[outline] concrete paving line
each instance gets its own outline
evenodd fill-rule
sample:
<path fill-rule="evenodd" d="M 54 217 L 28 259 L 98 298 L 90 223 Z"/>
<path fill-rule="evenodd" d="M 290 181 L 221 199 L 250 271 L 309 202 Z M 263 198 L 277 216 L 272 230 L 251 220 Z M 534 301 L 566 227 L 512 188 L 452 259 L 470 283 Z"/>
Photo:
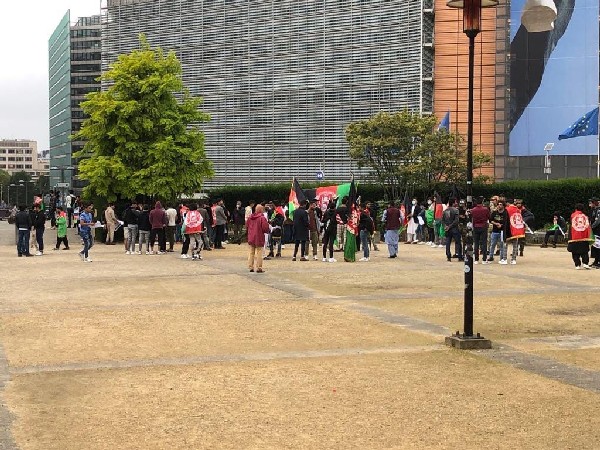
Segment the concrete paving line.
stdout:
<path fill-rule="evenodd" d="M 436 292 L 418 292 L 414 293 L 406 292 L 398 292 L 375 294 L 366 294 L 347 296 L 335 296 L 335 298 L 342 299 L 350 299 L 363 302 L 387 300 L 400 300 L 433 299 L 443 297 L 446 299 L 463 299 L 463 291 L 438 291 Z M 543 287 L 526 290 L 528 295 L 555 293 L 558 292 L 565 293 L 567 292 L 572 293 L 595 292 L 600 291 L 600 287 L 581 287 L 577 288 L 567 287 Z M 501 289 L 479 290 L 475 289 L 475 302 L 478 296 L 483 297 L 494 297 L 500 295 L 522 295 L 524 291 L 522 289 Z"/>
<path fill-rule="evenodd" d="M 580 388 L 586 390 L 600 394 L 600 372 L 571 365 L 559 362 L 550 358 L 543 357 L 520 351 L 507 345 L 500 343 L 491 350 L 484 351 L 480 350 L 473 353 L 489 360 L 504 363 L 525 371 Z"/>
<path fill-rule="evenodd" d="M 542 276 L 522 274 L 517 271 L 511 271 L 510 276 L 511 279 L 520 279 L 520 280 L 532 282 L 543 285 L 547 285 L 558 288 L 562 287 L 574 289 L 581 289 L 585 287 L 589 288 L 590 290 L 597 288 L 594 286 L 588 286 L 580 284 L 571 283 L 564 281 L 558 280 L 551 278 Z"/>
<path fill-rule="evenodd" d="M 436 351 L 441 351 L 445 349 L 443 345 L 433 344 L 435 345 L 367 348 L 331 349 L 299 351 L 290 351 L 225 355 L 197 356 L 174 358 L 135 359 L 118 361 L 114 360 L 91 362 L 69 363 L 53 365 L 34 365 L 19 367 L 10 368 L 10 375 L 19 375 L 62 372 L 140 368 L 150 367 L 183 366 L 223 363 L 236 363 L 300 359 L 357 356 L 391 354 L 409 354 Z"/>
<path fill-rule="evenodd" d="M 472 353 L 493 361 L 501 362 L 522 370 L 600 394 L 600 372 L 582 368 L 559 362 L 550 358 L 542 357 L 521 351 L 502 343 L 494 343 L 492 350 L 480 350 Z M 384 322 L 400 326 L 409 330 L 428 334 L 438 337 L 451 335 L 450 330 L 445 327 L 407 316 L 390 313 L 380 309 L 339 300 L 339 305 L 353 311 L 361 313 Z"/>
<path fill-rule="evenodd" d="M 4 399 L 4 394 L 6 383 L 10 381 L 10 374 L 9 365 L 2 344 L 0 344 L 0 449 L 5 450 L 12 450 L 18 448 L 11 433 L 11 425 L 14 418 L 8 408 Z"/>
<path fill-rule="evenodd" d="M 0 315 L 17 315 L 33 313 L 71 312 L 92 311 L 134 310 L 177 308 L 201 308 L 212 307 L 222 305 L 245 304 L 280 303 L 283 300 L 264 298 L 258 299 L 240 300 L 208 301 L 203 300 L 184 302 L 155 302 L 128 304 L 98 305 L 73 305 L 48 307 L 48 306 L 37 307 L 37 304 L 27 308 L 0 308 Z"/>

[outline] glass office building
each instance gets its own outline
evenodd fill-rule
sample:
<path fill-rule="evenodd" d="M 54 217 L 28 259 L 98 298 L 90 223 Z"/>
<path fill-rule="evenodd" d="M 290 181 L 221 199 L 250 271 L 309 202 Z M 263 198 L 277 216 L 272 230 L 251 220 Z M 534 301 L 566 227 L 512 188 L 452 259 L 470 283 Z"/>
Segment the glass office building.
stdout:
<path fill-rule="evenodd" d="M 65 183 L 77 190 L 84 186 L 77 178 L 77 161 L 71 156 L 83 148 L 83 142 L 70 140 L 71 134 L 78 131 L 85 118 L 79 104 L 85 100 L 85 94 L 100 90 L 100 83 L 97 79 L 101 73 L 101 24 L 99 15 L 79 18 L 76 23 L 71 24 L 69 11 L 68 10 L 49 40 L 49 106 L 50 148 L 50 187 L 62 186 L 63 192 L 66 188 Z"/>
<path fill-rule="evenodd" d="M 207 155 L 214 162 L 216 176 L 208 185 L 249 184 L 290 180 L 297 175 L 301 181 L 314 181 L 318 169 L 324 172 L 326 181 L 347 181 L 352 170 L 344 130 L 350 122 L 366 118 L 380 111 L 407 110 L 428 113 L 432 112 L 433 70 L 433 9 L 431 1 L 379 0 L 268 1 L 188 0 L 105 0 L 102 5 L 102 62 L 104 71 L 121 54 L 139 47 L 139 34 L 144 33 L 151 45 L 175 51 L 183 65 L 183 81 L 193 95 L 204 97 L 203 110 L 211 114 L 212 120 L 202 126 L 206 136 Z"/>

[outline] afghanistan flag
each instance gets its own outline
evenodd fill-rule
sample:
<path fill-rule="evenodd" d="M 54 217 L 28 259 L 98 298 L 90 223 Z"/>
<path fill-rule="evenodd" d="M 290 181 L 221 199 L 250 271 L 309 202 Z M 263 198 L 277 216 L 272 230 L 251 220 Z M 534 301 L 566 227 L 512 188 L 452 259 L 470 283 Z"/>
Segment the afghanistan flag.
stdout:
<path fill-rule="evenodd" d="M 308 189 L 304 191 L 305 196 L 310 200 L 316 199 L 318 207 L 323 211 L 327 210 L 328 204 L 332 201 L 336 200 L 336 206 L 340 206 L 343 197 L 349 197 L 348 207 L 350 208 L 351 204 L 350 200 L 352 189 L 354 182 L 322 187 L 314 189 Z M 356 190 L 354 190 L 354 199 L 356 196 Z"/>
<path fill-rule="evenodd" d="M 301 188 L 296 178 L 294 177 L 291 188 L 289 196 L 289 202 L 288 207 L 289 217 L 293 219 L 293 212 L 299 208 L 301 202 L 302 202 L 308 199 L 305 193 Z"/>

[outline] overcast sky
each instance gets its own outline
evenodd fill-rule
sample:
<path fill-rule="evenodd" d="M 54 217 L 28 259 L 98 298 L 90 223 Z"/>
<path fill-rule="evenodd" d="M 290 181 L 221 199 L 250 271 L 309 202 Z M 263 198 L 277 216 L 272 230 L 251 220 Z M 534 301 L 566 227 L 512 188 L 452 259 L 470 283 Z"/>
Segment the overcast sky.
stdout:
<path fill-rule="evenodd" d="M 66 12 L 71 9 L 71 21 L 75 22 L 78 17 L 100 14 L 100 0 L 30 0 L 4 1 L 0 0 L 0 17 L 4 18 L 0 27 L 0 54 L 2 58 L 0 65 L 0 139 L 9 138 L 32 139 L 38 141 L 39 151 L 49 149 L 48 98 L 48 39 Z"/>

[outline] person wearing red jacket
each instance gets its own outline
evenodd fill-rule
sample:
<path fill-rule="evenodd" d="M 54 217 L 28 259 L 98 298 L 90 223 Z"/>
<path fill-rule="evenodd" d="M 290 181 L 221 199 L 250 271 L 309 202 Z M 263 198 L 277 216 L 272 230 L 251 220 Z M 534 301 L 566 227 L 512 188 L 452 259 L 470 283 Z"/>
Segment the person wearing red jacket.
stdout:
<path fill-rule="evenodd" d="M 483 264 L 488 264 L 487 257 L 487 239 L 488 227 L 490 216 L 490 212 L 488 208 L 482 205 L 482 199 L 478 197 L 475 201 L 475 205 L 471 212 L 471 216 L 473 227 L 474 251 L 474 264 L 478 264 L 480 252 L 481 252 Z"/>
<path fill-rule="evenodd" d="M 158 236 L 159 250 L 157 254 L 164 254 L 166 251 L 165 232 L 165 228 L 168 222 L 166 213 L 162 206 L 161 202 L 157 201 L 154 209 L 149 213 L 149 218 L 151 226 L 150 237 L 150 250 L 151 254 L 154 253 L 154 244 Z"/>
<path fill-rule="evenodd" d="M 264 215 L 264 206 L 259 204 L 255 207 L 255 211 L 249 218 L 246 223 L 247 229 L 249 251 L 248 260 L 248 267 L 250 272 L 263 273 L 262 264 L 262 252 L 265 242 L 265 234 L 270 231 L 268 223 Z"/>

